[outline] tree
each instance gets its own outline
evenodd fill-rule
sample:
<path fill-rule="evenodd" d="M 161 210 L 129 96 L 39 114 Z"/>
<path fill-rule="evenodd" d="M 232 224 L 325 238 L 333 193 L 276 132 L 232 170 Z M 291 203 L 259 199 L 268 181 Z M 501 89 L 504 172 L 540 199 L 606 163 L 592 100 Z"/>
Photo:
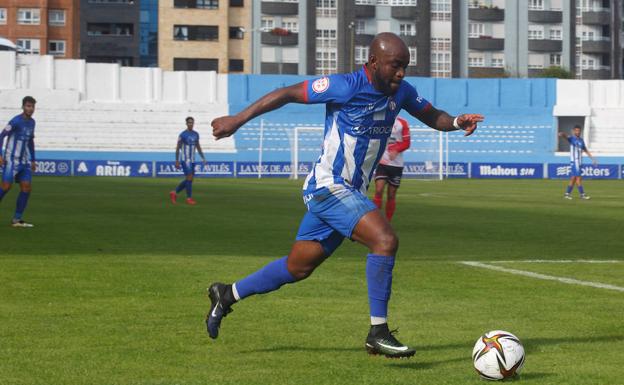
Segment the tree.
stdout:
<path fill-rule="evenodd" d="M 568 79 L 572 79 L 575 77 L 572 72 L 564 68 L 557 66 L 552 66 L 542 70 L 537 77 L 548 78 Z"/>

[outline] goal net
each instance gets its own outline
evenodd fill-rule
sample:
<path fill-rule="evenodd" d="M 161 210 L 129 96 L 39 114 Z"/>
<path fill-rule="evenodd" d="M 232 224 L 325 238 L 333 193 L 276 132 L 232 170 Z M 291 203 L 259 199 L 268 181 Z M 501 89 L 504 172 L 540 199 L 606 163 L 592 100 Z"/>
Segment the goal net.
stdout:
<path fill-rule="evenodd" d="M 404 178 L 411 178 L 423 180 L 441 180 L 446 177 L 445 173 L 448 162 L 448 134 L 428 128 L 414 128 L 410 127 L 411 147 L 404 152 L 405 166 L 403 173 Z M 306 176 L 311 169 L 321 152 L 324 130 L 322 126 L 296 126 L 293 130 L 293 134 L 291 138 L 291 167 L 292 173 L 291 178 L 296 179 Z"/>

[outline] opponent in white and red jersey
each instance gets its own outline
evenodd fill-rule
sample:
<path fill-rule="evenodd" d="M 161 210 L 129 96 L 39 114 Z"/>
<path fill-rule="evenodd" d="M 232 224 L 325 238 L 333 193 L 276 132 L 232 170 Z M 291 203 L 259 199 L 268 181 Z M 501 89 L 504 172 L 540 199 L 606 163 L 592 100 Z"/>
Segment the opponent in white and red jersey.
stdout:
<path fill-rule="evenodd" d="M 388 145 L 376 170 L 375 183 L 376 190 L 374 200 L 375 205 L 381 209 L 383 200 L 383 192 L 384 188 L 388 183 L 387 198 L 385 208 L 386 218 L 390 221 L 395 211 L 396 205 L 396 192 L 400 185 L 404 164 L 403 155 L 402 153 L 410 147 L 410 137 L 409 126 L 406 120 L 398 116 L 394 123 L 392 132 L 388 141 Z"/>

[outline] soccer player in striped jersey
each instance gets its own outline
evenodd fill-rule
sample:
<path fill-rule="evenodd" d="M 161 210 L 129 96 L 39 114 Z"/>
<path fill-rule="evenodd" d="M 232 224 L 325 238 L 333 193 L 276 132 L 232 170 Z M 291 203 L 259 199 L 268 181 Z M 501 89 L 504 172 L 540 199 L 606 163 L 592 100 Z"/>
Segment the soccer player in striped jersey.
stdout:
<path fill-rule="evenodd" d="M 484 117 L 476 114 L 466 114 L 455 117 L 435 108 L 417 93 L 416 89 L 403 79 L 410 57 L 407 46 L 396 34 L 383 33 L 376 36 L 371 44 L 368 62 L 357 72 L 322 77 L 272 91 L 236 115 L 217 118 L 212 123 L 214 136 L 218 139 L 230 136 L 251 119 L 289 103 L 326 104 L 325 131 L 321 154 L 304 183 L 302 196 L 307 211 L 302 220 L 294 243 L 288 255 L 273 262 L 233 284 L 214 283 L 208 288 L 211 305 L 206 321 L 208 334 L 213 338 L 217 338 L 222 319 L 230 312 L 234 303 L 252 295 L 266 293 L 279 289 L 283 285 L 305 279 L 348 238 L 364 245 L 369 249 L 366 265 L 371 326 L 365 344 L 367 352 L 395 358 L 413 356 L 415 350 L 397 340 L 388 327 L 387 313 L 392 281 L 392 271 L 398 246 L 398 238 L 387 220 L 366 196 L 366 190 L 385 148 L 397 116 L 402 108 L 434 129 L 445 131 L 464 129 L 467 135 L 473 133 Z"/>
<path fill-rule="evenodd" d="M 584 151 L 592 161 L 594 165 L 598 165 L 592 154 L 588 150 L 584 141 L 581 137 L 581 128 L 579 125 L 575 125 L 572 131 L 573 135 L 569 135 L 560 131 L 559 136 L 567 139 L 570 145 L 570 153 L 571 177 L 564 196 L 565 199 L 572 199 L 571 193 L 575 185 L 576 185 L 580 195 L 580 199 L 588 200 L 591 198 L 584 191 L 582 183 L 582 156 Z"/>
<path fill-rule="evenodd" d="M 197 151 L 200 155 L 204 164 L 207 163 L 199 141 L 199 134 L 193 130 L 194 124 L 194 117 L 186 117 L 186 123 L 187 128 L 179 134 L 176 150 L 176 161 L 175 165 L 178 169 L 182 168 L 185 178 L 179 184 L 175 190 L 170 192 L 170 199 L 173 204 L 177 204 L 177 194 L 184 190 L 186 191 L 186 203 L 190 205 L 195 205 L 196 201 L 192 197 L 192 187 L 195 170 L 195 152 Z"/>
<path fill-rule="evenodd" d="M 407 121 L 398 116 L 394 123 L 388 144 L 376 170 L 375 177 L 375 195 L 373 201 L 378 208 L 382 208 L 384 189 L 387 183 L 387 196 L 385 208 L 386 219 L 390 222 L 394 214 L 396 206 L 396 193 L 400 185 L 401 181 L 404 164 L 402 153 L 410 147 L 410 136 L 409 125 Z"/>
<path fill-rule="evenodd" d="M 33 225 L 22 220 L 23 213 L 27 205 L 31 190 L 32 172 L 36 171 L 34 137 L 35 121 L 32 117 L 35 110 L 36 100 L 30 96 L 25 96 L 22 101 L 22 113 L 11 119 L 0 134 L 0 165 L 2 169 L 2 181 L 0 185 L 0 201 L 8 192 L 14 182 L 19 183 L 21 191 L 18 195 L 15 213 L 11 222 L 12 227 L 33 227 Z M 7 138 L 6 147 L 2 156 L 3 142 Z"/>

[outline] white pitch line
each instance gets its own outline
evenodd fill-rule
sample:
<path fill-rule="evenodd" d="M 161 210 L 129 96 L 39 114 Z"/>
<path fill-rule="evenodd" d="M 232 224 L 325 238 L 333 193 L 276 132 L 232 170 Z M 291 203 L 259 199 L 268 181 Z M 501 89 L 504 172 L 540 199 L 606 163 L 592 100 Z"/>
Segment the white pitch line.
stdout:
<path fill-rule="evenodd" d="M 585 260 L 581 259 L 575 260 L 554 260 L 534 259 L 529 260 L 506 260 L 488 261 L 486 262 L 491 264 L 504 263 L 542 263 L 546 264 L 550 263 L 557 264 L 571 264 L 575 263 L 596 264 L 614 264 L 623 263 L 624 261 L 618 260 Z"/>
<path fill-rule="evenodd" d="M 624 287 L 596 282 L 579 280 L 571 278 L 553 276 L 521 270 L 501 267 L 473 261 L 461 261 L 460 263 L 465 265 L 513 274 L 523 276 L 544 280 L 555 281 L 572 285 L 587 286 L 591 287 L 624 292 Z"/>

